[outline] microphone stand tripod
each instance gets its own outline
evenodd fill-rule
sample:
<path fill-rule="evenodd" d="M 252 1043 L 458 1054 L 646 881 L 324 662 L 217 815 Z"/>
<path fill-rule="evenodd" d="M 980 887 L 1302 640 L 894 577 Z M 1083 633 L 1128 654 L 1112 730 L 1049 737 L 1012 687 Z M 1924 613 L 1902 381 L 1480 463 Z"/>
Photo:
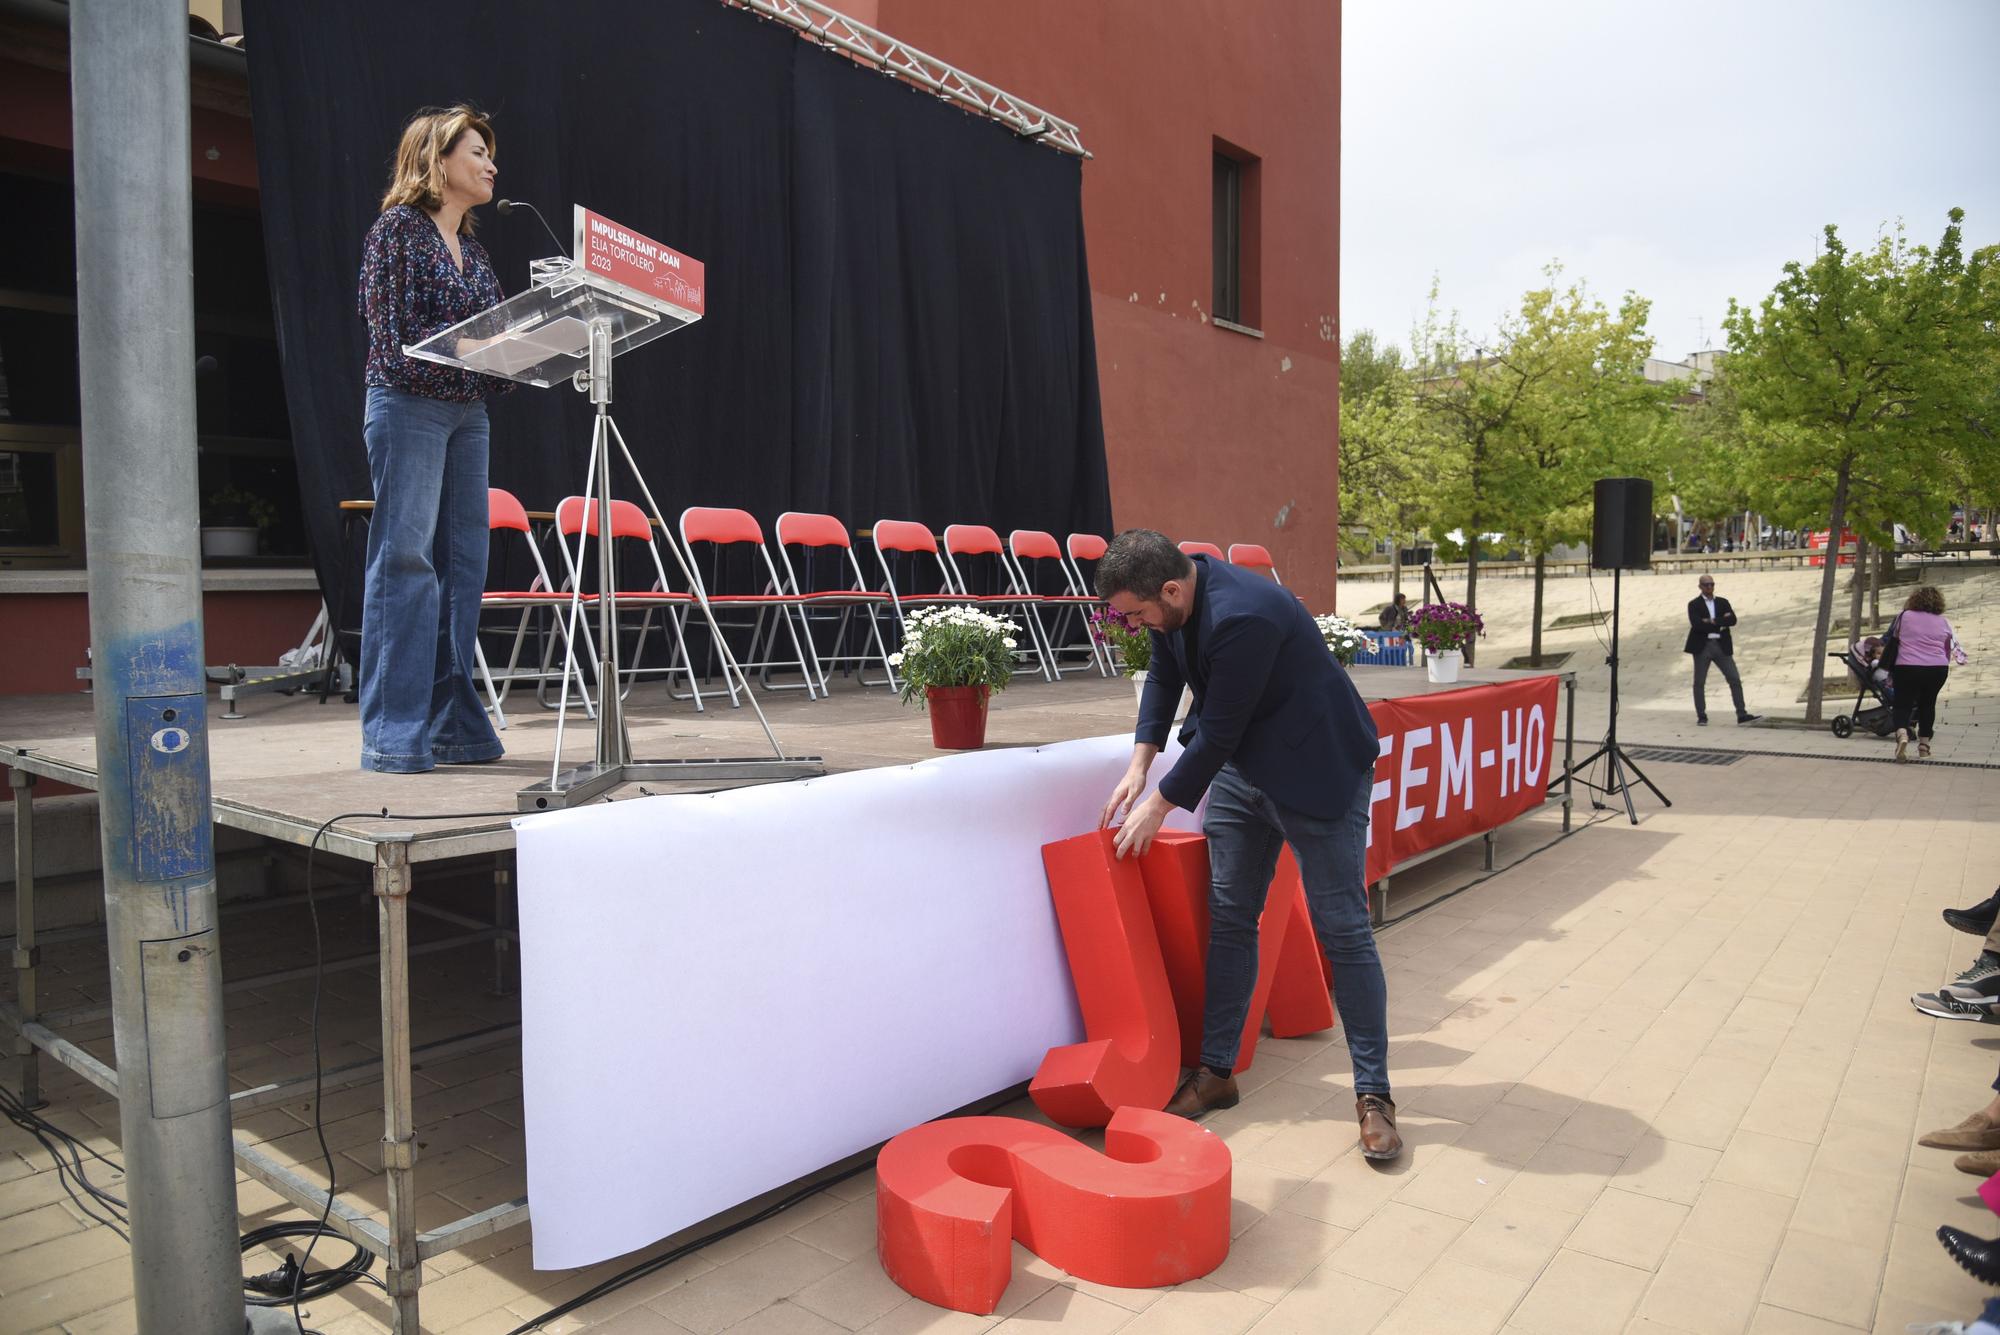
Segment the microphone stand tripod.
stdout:
<path fill-rule="evenodd" d="M 1619 698 L 1619 633 L 1622 596 L 1620 568 L 1614 567 L 1614 591 L 1611 646 L 1606 662 L 1610 668 L 1609 719 L 1604 742 L 1585 759 L 1570 767 L 1565 775 L 1593 792 L 1591 803 L 1593 810 L 1607 810 L 1607 805 L 1599 797 L 1621 796 L 1631 824 L 1638 824 L 1632 793 L 1631 777 L 1636 777 L 1664 806 L 1672 807 L 1671 800 L 1643 773 L 1617 743 L 1617 725 Z M 1583 776 L 1601 758 L 1605 763 L 1605 782 L 1600 785 Z"/>

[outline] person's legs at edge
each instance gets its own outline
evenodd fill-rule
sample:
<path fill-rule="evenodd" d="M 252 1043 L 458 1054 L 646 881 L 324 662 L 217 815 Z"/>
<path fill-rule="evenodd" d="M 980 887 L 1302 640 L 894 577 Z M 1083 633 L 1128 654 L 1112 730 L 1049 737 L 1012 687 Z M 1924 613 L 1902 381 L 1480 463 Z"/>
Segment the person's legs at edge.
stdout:
<path fill-rule="evenodd" d="M 1746 707 L 1740 675 L 1733 661 L 1733 656 L 1715 651 L 1716 663 L 1729 688 L 1735 712 L 1739 721 L 1749 717 L 1749 712 Z"/>
<path fill-rule="evenodd" d="M 484 402 L 462 405 L 464 412 L 447 444 L 438 531 L 434 546 L 434 562 L 439 573 L 440 597 L 428 737 L 431 754 L 439 764 L 475 763 L 497 758 L 504 752 L 474 680 L 477 628 L 490 548 L 488 520 L 488 419 Z"/>
<path fill-rule="evenodd" d="M 1364 1156 L 1378 1159 L 1394 1158 L 1402 1148 L 1395 1124 L 1387 1055 L 1386 983 L 1367 903 L 1365 862 L 1372 790 L 1371 779 L 1363 778 L 1346 813 L 1329 820 L 1280 807 L 1273 807 L 1298 860 L 1314 926 L 1332 972 L 1334 999 L 1352 1061 Z"/>
<path fill-rule="evenodd" d="M 382 387 L 368 388 L 363 432 L 375 498 L 368 531 L 359 698 L 363 734 L 361 768 L 383 772 L 408 773 L 428 771 L 434 764 L 429 741 L 430 664 L 433 658 L 440 595 L 433 555 L 443 481 L 445 446 L 459 406 Z"/>
<path fill-rule="evenodd" d="M 1283 840 L 1266 798 L 1227 763 L 1211 784 L 1203 824 L 1211 864 L 1210 923 L 1200 1064 L 1166 1110 L 1182 1117 L 1233 1105 L 1238 1099 L 1233 1074 L 1259 967 L 1259 926 Z"/>

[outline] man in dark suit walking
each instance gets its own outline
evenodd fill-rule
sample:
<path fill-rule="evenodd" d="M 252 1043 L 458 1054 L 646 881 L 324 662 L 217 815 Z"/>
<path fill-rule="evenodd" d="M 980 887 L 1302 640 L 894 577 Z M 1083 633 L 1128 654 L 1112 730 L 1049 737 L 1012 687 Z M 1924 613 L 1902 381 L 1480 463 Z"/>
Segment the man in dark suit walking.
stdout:
<path fill-rule="evenodd" d="M 1747 711 L 1739 674 L 1734 664 L 1731 629 L 1738 621 L 1728 600 L 1715 595 L 1713 578 L 1704 574 L 1699 581 L 1699 595 L 1688 603 L 1689 631 L 1683 651 L 1694 657 L 1693 695 L 1698 725 L 1707 725 L 1705 694 L 1706 675 L 1711 664 L 1718 667 L 1729 687 L 1739 724 L 1752 722 L 1761 717 Z"/>
<path fill-rule="evenodd" d="M 1283 587 L 1206 557 L 1189 558 L 1158 531 L 1135 529 L 1117 535 L 1096 568 L 1097 591 L 1132 626 L 1148 629 L 1154 646 L 1130 764 L 1100 816 L 1103 827 L 1129 808 L 1116 842 L 1118 855 L 1144 853 L 1173 807 L 1192 810 L 1209 795 L 1203 824 L 1211 862 L 1210 924 L 1201 1063 L 1183 1082 L 1166 1111 L 1186 1117 L 1236 1105 L 1239 1095 L 1233 1071 L 1257 973 L 1259 923 L 1283 844 L 1291 844 L 1300 869 L 1315 930 L 1332 968 L 1333 994 L 1352 1058 L 1361 1149 L 1368 1159 L 1394 1159 L 1401 1151 L 1387 1066 L 1386 984 L 1369 917 L 1365 887 L 1365 853 L 1378 742 L 1372 718 L 1303 605 Z M 1181 736 L 1185 750 L 1154 792 L 1145 794 L 1150 766 L 1164 745 L 1185 684 L 1194 701 Z"/>

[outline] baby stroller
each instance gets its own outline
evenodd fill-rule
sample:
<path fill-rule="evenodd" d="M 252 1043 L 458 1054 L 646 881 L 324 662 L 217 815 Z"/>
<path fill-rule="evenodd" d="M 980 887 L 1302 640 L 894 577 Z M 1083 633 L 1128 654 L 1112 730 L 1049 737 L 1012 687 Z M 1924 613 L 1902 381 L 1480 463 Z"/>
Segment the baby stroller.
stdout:
<path fill-rule="evenodd" d="M 1836 715 L 1831 721 L 1831 729 L 1838 738 L 1848 738 L 1858 726 L 1886 739 L 1893 731 L 1893 688 L 1888 671 L 1876 666 L 1863 641 L 1828 656 L 1844 664 L 1850 682 L 1856 686 L 1858 693 L 1850 712 Z"/>

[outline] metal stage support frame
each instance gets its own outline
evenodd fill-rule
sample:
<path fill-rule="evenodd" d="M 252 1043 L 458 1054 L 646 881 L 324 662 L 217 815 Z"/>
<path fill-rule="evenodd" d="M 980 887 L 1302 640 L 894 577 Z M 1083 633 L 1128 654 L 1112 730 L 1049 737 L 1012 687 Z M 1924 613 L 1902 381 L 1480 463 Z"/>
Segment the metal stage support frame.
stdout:
<path fill-rule="evenodd" d="M 413 1044 L 408 962 L 416 955 L 491 939 L 494 947 L 496 986 L 507 985 L 518 934 L 504 923 L 513 873 L 513 830 L 502 822 L 486 828 L 375 837 L 334 826 L 319 841 L 320 852 L 367 864 L 377 905 L 382 1059 L 330 1069 L 323 1075 L 326 1095 L 380 1078 L 383 1086 L 383 1161 L 388 1190 L 388 1223 L 382 1224 L 335 1196 L 326 1227 L 384 1261 L 395 1335 L 419 1335 L 418 1303 L 422 1261 L 529 1221 L 525 1195 L 429 1230 L 418 1231 L 412 1072 L 415 1060 L 435 1061 L 517 1039 L 519 1024 L 491 1026 L 419 1046 Z M 15 936 L 11 959 L 17 983 L 17 1002 L 0 1002 L 0 1021 L 14 1031 L 12 1077 L 27 1103 L 39 1102 L 39 1059 L 43 1052 L 114 1098 L 120 1094 L 119 1072 L 56 1030 L 102 1011 L 93 1007 L 45 1014 L 39 1010 L 34 857 L 34 783 L 40 777 L 97 792 L 100 785 L 96 771 L 23 749 L 0 752 L 14 794 L 15 872 Z M 494 857 L 495 916 L 491 924 L 423 904 L 414 898 L 418 866 L 477 854 Z M 233 1139 L 235 1161 L 242 1170 L 315 1218 L 329 1207 L 327 1192 L 238 1134 Z M 319 826 L 220 798 L 213 803 L 214 822 L 301 848 L 310 847 Z M 311 1094 L 313 1078 L 308 1074 L 235 1092 L 227 1103 L 232 1116 Z M 463 935 L 412 948 L 409 929 L 412 911 L 467 927 Z M 309 975 L 312 969 L 295 969 L 229 982 L 225 991 Z M 357 967 L 371 960 L 329 960 L 328 970 Z"/>

